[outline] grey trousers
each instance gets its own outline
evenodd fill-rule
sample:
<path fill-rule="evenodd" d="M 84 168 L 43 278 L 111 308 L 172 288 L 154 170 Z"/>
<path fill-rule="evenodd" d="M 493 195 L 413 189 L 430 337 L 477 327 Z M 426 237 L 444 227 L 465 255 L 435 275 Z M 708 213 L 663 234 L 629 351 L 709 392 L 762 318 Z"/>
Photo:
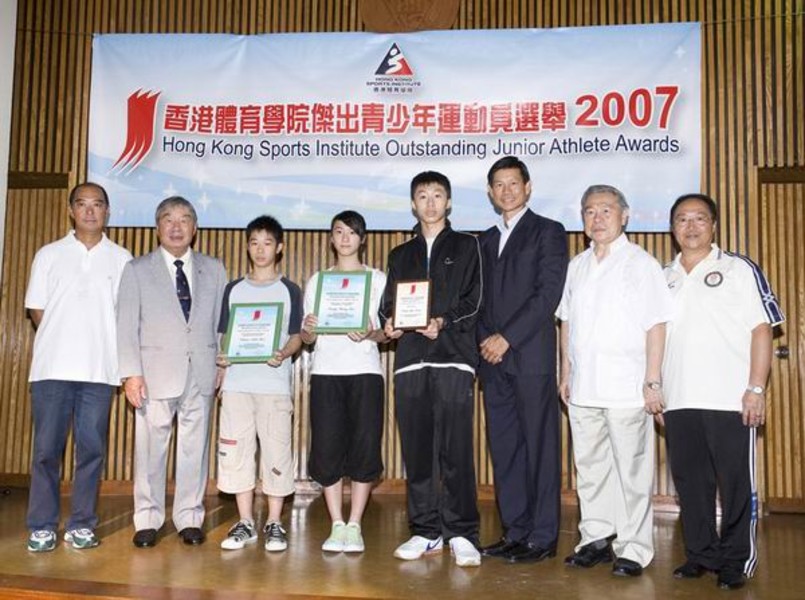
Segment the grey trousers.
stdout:
<path fill-rule="evenodd" d="M 190 368 L 184 392 L 179 397 L 167 399 L 146 399 L 141 407 L 135 410 L 134 523 L 136 530 L 149 529 L 160 529 L 165 520 L 165 500 L 168 456 L 174 417 L 176 421 L 175 491 L 172 518 L 178 532 L 187 527 L 201 527 L 205 513 L 203 502 L 208 476 L 209 439 L 211 411 L 213 396 L 206 396 L 201 394 Z"/>

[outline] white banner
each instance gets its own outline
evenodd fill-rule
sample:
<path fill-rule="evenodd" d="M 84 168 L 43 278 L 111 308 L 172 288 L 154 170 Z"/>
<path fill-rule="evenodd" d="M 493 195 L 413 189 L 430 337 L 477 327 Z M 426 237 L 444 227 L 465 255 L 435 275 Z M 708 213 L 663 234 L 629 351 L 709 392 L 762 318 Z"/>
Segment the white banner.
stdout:
<path fill-rule="evenodd" d="M 622 189 L 632 207 L 629 230 L 666 231 L 669 205 L 677 195 L 700 190 L 700 28 L 698 23 L 535 30 L 442 31 L 405 34 L 284 34 L 253 36 L 211 35 L 97 35 L 93 42 L 88 178 L 107 187 L 112 201 L 112 226 L 151 226 L 156 205 L 166 196 L 180 194 L 195 203 L 202 227 L 242 227 L 258 214 L 273 214 L 289 229 L 327 229 L 334 213 L 350 207 L 363 213 L 370 229 L 403 230 L 413 225 L 409 197 L 409 180 L 421 170 L 438 170 L 449 176 L 453 186 L 452 224 L 457 228 L 475 231 L 487 228 L 496 218 L 486 193 L 486 173 L 494 161 L 508 154 L 519 156 L 530 166 L 533 184 L 532 209 L 580 230 L 579 198 L 588 184 L 607 183 Z"/>

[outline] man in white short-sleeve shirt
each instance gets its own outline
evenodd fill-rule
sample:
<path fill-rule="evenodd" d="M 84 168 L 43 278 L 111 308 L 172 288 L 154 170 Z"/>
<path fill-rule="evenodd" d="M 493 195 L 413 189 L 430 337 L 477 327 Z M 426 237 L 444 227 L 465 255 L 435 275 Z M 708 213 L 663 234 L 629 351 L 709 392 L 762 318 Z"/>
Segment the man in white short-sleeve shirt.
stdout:
<path fill-rule="evenodd" d="M 671 228 L 681 253 L 664 269 L 674 307 L 673 322 L 669 325 L 663 372 L 666 389 L 666 410 L 664 418 L 671 470 L 679 499 L 687 561 L 673 572 L 677 579 L 699 578 L 707 571 L 717 571 L 719 588 L 738 589 L 754 574 L 758 557 L 756 541 L 757 503 L 755 464 L 756 431 L 765 421 L 765 387 L 770 368 L 772 352 L 772 327 L 784 321 L 783 313 L 761 269 L 748 258 L 723 251 L 713 243 L 717 220 L 717 207 L 712 198 L 698 193 L 679 197 L 671 209 Z M 721 498 L 721 527 L 716 528 L 716 490 Z"/>
<path fill-rule="evenodd" d="M 628 241 L 623 231 L 628 219 L 628 205 L 622 193 L 610 185 L 590 186 L 581 200 L 585 234 L 593 241 L 589 249 L 572 259 L 557 316 L 561 321 L 561 365 L 560 394 L 569 409 L 581 518 L 579 525 L 581 540 L 564 564 L 575 567 L 591 567 L 614 558 L 613 575 L 638 577 L 653 558 L 652 527 L 653 523 L 652 496 L 654 464 L 654 434 L 652 414 L 660 414 L 664 405 L 660 378 L 666 323 L 671 316 L 670 298 L 659 263 L 639 246 Z"/>
<path fill-rule="evenodd" d="M 83 183 L 74 188 L 69 195 L 69 212 L 75 228 L 63 238 L 41 248 L 35 256 L 25 299 L 25 305 L 37 330 L 30 373 L 34 442 L 27 524 L 30 531 L 28 550 L 35 552 L 54 550 L 59 520 L 60 466 L 71 424 L 77 453 L 71 511 L 65 527 L 64 541 L 79 549 L 97 546 L 99 542 L 94 532 L 98 519 L 96 512 L 97 494 L 106 452 L 109 413 L 114 389 L 119 384 L 115 316 L 118 286 L 124 266 L 133 257 L 127 250 L 110 241 L 103 232 L 109 213 L 108 197 L 104 189 L 95 183 Z"/>

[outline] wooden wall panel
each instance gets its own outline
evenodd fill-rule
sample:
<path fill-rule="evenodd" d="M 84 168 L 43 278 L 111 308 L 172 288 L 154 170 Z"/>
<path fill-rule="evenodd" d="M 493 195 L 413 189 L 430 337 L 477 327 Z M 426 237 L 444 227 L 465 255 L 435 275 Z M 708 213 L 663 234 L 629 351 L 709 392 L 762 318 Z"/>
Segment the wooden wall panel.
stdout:
<path fill-rule="evenodd" d="M 805 513 L 805 373 L 805 246 L 802 242 L 802 232 L 805 227 L 805 176 L 800 183 L 762 185 L 758 220 L 761 229 L 758 259 L 781 302 L 787 321 L 776 333 L 773 344 L 776 352 L 787 348 L 788 354 L 786 358 L 773 357 L 767 424 L 763 437 L 761 460 L 764 466 L 764 486 L 769 507 L 778 510 L 795 510 Z"/>
<path fill-rule="evenodd" d="M 716 197 L 723 215 L 718 242 L 727 249 L 758 252 L 760 232 L 757 222 L 759 195 L 757 167 L 805 167 L 803 32 L 803 0 L 461 0 L 454 29 L 587 26 L 684 21 L 702 21 L 702 190 Z M 221 32 L 243 34 L 363 30 L 359 9 L 359 0 L 19 0 L 10 169 L 15 174 L 65 174 L 71 186 L 85 175 L 92 33 Z M 31 435 L 27 379 L 33 330 L 23 311 L 23 296 L 31 261 L 36 248 L 63 235 L 68 225 L 65 212 L 66 190 L 17 189 L 9 192 L 0 320 L 0 473 L 24 475 L 29 471 Z M 301 284 L 316 270 L 331 262 L 325 232 L 290 231 L 287 235 L 284 267 L 290 278 Z M 106 480 L 131 481 L 132 416 L 121 396 L 113 407 Z M 309 356 L 303 352 L 294 368 L 296 420 L 294 441 L 299 479 L 307 478 L 307 391 Z M 245 272 L 245 257 L 240 231 L 211 230 L 200 233 L 196 248 L 224 259 L 231 277 Z M 387 402 L 384 445 L 387 479 L 404 477 L 392 403 Z M 409 232 L 370 233 L 367 262 L 382 269 L 388 250 L 408 237 Z M 150 229 L 121 228 L 110 231 L 110 236 L 139 255 L 154 247 L 155 237 Z M 492 484 L 492 474 L 484 436 L 484 417 L 477 392 L 476 457 L 480 484 Z M 668 234 L 638 234 L 631 237 L 663 262 L 673 255 Z M 563 415 L 563 488 L 570 492 L 575 486 L 567 420 Z M 657 494 L 668 496 L 674 492 L 667 471 L 662 437 L 658 437 Z M 786 447 L 776 444 L 772 461 L 802 461 L 803 456 L 785 456 Z M 584 248 L 583 235 L 569 236 L 572 255 Z M 382 355 L 389 382 L 392 354 L 386 349 Z M 71 457 L 65 459 L 65 478 L 71 477 Z"/>

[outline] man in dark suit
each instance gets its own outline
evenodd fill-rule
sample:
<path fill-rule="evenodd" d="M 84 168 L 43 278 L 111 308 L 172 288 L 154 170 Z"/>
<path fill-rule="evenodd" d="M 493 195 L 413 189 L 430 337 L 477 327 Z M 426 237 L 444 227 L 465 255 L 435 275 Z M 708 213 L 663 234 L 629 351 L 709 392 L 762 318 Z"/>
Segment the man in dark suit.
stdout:
<path fill-rule="evenodd" d="M 502 220 L 481 235 L 484 295 L 478 334 L 482 359 L 479 372 L 483 387 L 490 451 L 494 469 L 496 495 L 504 534 L 499 541 L 482 549 L 485 556 L 500 556 L 511 562 L 536 562 L 555 555 L 559 524 L 560 478 L 559 406 L 556 379 L 556 335 L 554 314 L 562 293 L 568 261 L 568 249 L 565 231 L 561 224 L 535 214 L 526 206 L 531 192 L 530 176 L 526 165 L 516 157 L 507 156 L 494 163 L 488 174 L 488 193 Z"/>
<path fill-rule="evenodd" d="M 207 483 L 210 416 L 217 380 L 216 373 L 217 329 L 226 277 L 221 261 L 193 251 L 191 245 L 197 230 L 197 215 L 191 202 L 175 195 L 162 201 L 156 209 L 156 223 L 160 246 L 154 251 L 127 263 L 120 282 L 117 322 L 119 368 L 128 401 L 135 409 L 134 546 L 149 547 L 156 544 L 158 531 L 165 521 L 166 473 L 172 421 L 176 418 L 177 440 L 173 522 L 185 544 L 196 545 L 205 541 L 201 527 L 204 517 L 203 499 Z"/>

